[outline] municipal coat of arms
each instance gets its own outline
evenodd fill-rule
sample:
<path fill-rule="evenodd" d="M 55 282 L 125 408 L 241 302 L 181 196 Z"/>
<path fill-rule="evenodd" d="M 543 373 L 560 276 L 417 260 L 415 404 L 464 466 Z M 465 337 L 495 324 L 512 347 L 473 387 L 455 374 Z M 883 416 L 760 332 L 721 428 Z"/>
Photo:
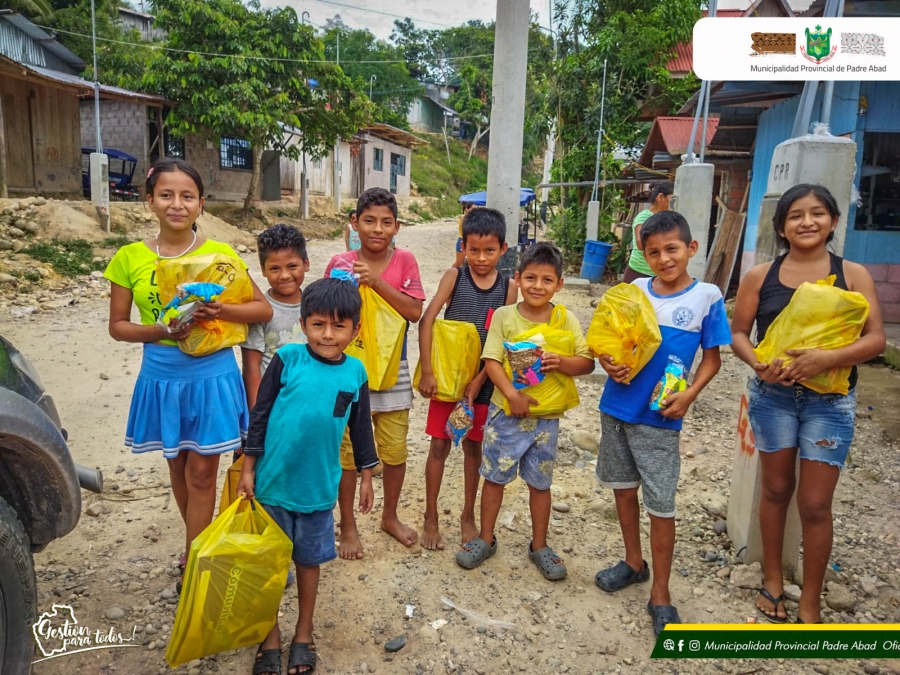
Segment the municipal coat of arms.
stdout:
<path fill-rule="evenodd" d="M 801 46 L 801 50 L 805 58 L 817 64 L 822 63 L 832 58 L 837 50 L 837 44 L 832 48 L 831 43 L 832 29 L 828 27 L 827 31 L 823 31 L 821 26 L 817 25 L 813 31 L 807 28 L 805 32 L 806 38 L 806 46 Z"/>

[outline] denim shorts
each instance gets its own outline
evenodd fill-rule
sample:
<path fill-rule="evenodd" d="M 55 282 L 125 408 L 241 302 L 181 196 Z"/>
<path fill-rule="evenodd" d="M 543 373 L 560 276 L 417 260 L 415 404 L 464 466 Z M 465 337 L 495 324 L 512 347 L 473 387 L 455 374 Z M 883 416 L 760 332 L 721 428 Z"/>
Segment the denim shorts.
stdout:
<path fill-rule="evenodd" d="M 302 513 L 289 510 L 275 505 L 261 504 L 265 510 L 293 543 L 292 559 L 299 567 L 314 567 L 333 560 L 337 557 L 334 535 L 334 526 L 333 511 L 329 509 L 310 513 Z"/>
<path fill-rule="evenodd" d="M 767 453 L 792 448 L 798 448 L 800 458 L 817 461 L 843 468 L 854 436 L 857 399 L 855 388 L 846 395 L 834 394 L 819 394 L 801 385 L 787 386 L 767 383 L 754 376 L 748 384 L 749 394 L 749 418 L 758 451 Z"/>
<path fill-rule="evenodd" d="M 518 473 L 529 486 L 539 490 L 550 490 L 557 451 L 559 419 L 548 419 L 532 417 L 518 418 L 507 416 L 501 407 L 491 404 L 487 422 L 484 428 L 481 474 L 485 479 L 493 483 L 505 485 L 513 481 Z"/>

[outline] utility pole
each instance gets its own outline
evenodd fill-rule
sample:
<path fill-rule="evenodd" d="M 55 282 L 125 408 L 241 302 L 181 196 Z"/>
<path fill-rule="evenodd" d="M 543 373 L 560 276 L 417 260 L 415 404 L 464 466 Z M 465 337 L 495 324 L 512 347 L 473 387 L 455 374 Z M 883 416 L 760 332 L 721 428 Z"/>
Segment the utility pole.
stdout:
<path fill-rule="evenodd" d="M 373 87 L 373 83 L 377 78 L 378 77 L 374 74 L 373 73 L 370 77 L 370 83 L 369 94 L 370 102 L 372 99 Z"/>
<path fill-rule="evenodd" d="M 506 240 L 508 250 L 501 260 L 500 269 L 511 275 L 516 268 L 519 237 L 519 224 L 525 96 L 530 14 L 530 3 L 526 0 L 498 0 L 494 56 L 491 128 L 492 139 L 490 144 L 488 174 L 488 206 L 499 210 L 506 218 Z"/>
<path fill-rule="evenodd" d="M 89 156 L 91 196 L 92 202 L 96 210 L 101 225 L 108 233 L 110 229 L 108 163 L 108 157 L 104 154 L 101 136 L 100 109 L 100 87 L 98 69 L 96 35 L 96 20 L 95 1 L 91 0 L 92 37 L 93 47 L 94 94 L 95 112 L 95 132 L 96 138 L 95 151 Z"/>
<path fill-rule="evenodd" d="M 302 154 L 302 161 L 300 179 L 300 193 L 299 200 L 300 206 L 299 213 L 301 219 L 309 219 L 309 207 L 308 180 L 305 149 Z M 301 15 L 301 24 L 306 25 L 310 15 L 308 11 L 304 11 Z M 303 139 L 304 144 L 305 146 L 305 139 Z"/>
<path fill-rule="evenodd" d="M 340 157 L 340 138 L 337 138 L 333 150 L 333 193 L 334 211 L 339 211 L 341 207 L 341 168 L 339 159 Z M 339 26 L 336 30 L 337 43 L 336 56 L 336 63 L 340 66 L 340 34 L 341 30 Z"/>

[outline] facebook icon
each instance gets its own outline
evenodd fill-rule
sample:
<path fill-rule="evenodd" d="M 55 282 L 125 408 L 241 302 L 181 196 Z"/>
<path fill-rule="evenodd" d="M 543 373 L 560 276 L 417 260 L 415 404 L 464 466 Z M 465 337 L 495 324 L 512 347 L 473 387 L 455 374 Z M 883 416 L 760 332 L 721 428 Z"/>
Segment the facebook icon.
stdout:
<path fill-rule="evenodd" d="M 682 652 L 684 643 L 684 640 L 682 639 L 678 641 L 678 651 L 681 652 Z"/>

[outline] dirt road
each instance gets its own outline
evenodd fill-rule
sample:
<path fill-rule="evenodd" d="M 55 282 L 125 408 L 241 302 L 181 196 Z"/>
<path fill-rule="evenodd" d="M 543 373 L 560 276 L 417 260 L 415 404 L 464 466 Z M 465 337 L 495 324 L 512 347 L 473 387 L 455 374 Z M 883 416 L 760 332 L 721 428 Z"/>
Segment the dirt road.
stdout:
<path fill-rule="evenodd" d="M 543 580 L 525 556 L 530 534 L 526 487 L 519 481 L 508 487 L 500 520 L 498 555 L 470 573 L 454 565 L 454 547 L 433 554 L 418 547 L 408 550 L 378 531 L 381 480 L 376 479 L 376 508 L 359 521 L 367 556 L 358 562 L 336 561 L 324 566 L 316 615 L 316 640 L 322 660 L 318 673 L 537 673 L 676 672 L 671 663 L 648 660 L 655 641 L 645 607 L 649 588 L 636 586 L 610 597 L 593 585 L 594 573 L 617 560 L 622 548 L 611 493 L 598 489 L 593 474 L 598 439 L 600 378 L 579 381 L 582 405 L 563 421 L 555 483 L 550 542 L 568 563 L 569 579 L 555 584 Z M 140 346 L 112 342 L 106 331 L 107 305 L 98 299 L 53 312 L 42 312 L 4 325 L 3 333 L 33 361 L 56 400 L 77 462 L 103 469 L 108 491 L 101 500 L 85 493 L 85 507 L 98 500 L 104 513 L 96 517 L 84 514 L 76 531 L 36 556 L 40 611 L 49 611 L 53 603 L 71 604 L 80 624 L 106 632 L 111 626 L 129 637 L 136 628 L 139 648 L 89 652 L 36 664 L 34 673 L 120 673 L 130 675 L 170 672 L 162 656 L 175 614 L 174 567 L 181 553 L 183 526 L 169 494 L 165 464 L 160 455 L 131 455 L 121 446 L 131 393 L 140 362 Z M 843 611 L 826 610 L 826 621 L 900 622 L 900 529 L 897 524 L 900 459 L 897 437 L 886 437 L 879 419 L 896 420 L 900 401 L 900 376 L 882 368 L 863 368 L 860 386 L 860 418 L 850 466 L 844 473 L 835 501 L 834 579 L 854 600 Z M 682 445 L 683 469 L 678 498 L 678 540 L 672 581 L 673 599 L 685 621 L 695 623 L 745 623 L 754 613 L 751 594 L 730 584 L 727 571 L 737 563 L 728 536 L 713 530 L 717 518 L 699 506 L 702 494 L 712 494 L 723 503 L 729 490 L 742 369 L 732 354 L 725 354 L 723 369 L 687 419 Z M 405 228 L 397 241 L 417 256 L 427 293 L 434 293 L 441 274 L 452 261 L 456 223 L 444 222 Z M 399 515 L 419 529 L 424 497 L 424 464 L 429 441 L 424 433 L 426 405 L 418 398 L 411 419 L 409 468 Z M 861 672 L 862 662 L 817 662 L 679 662 L 677 672 Z M 462 458 L 455 452 L 449 461 L 441 498 L 443 533 L 450 543 L 458 539 L 458 514 L 462 504 Z M 247 649 L 194 662 L 176 670 L 182 673 L 250 673 L 254 650 Z M 330 257 L 343 249 L 343 241 L 314 241 L 309 246 L 312 279 L 319 277 Z M 514 624 L 516 629 L 502 629 L 469 619 L 442 604 L 441 596 L 484 617 Z M 586 325 L 591 312 L 587 295 L 562 292 L 561 298 Z M 284 595 L 282 626 L 292 625 L 296 618 L 295 589 Z M 405 634 L 409 642 L 396 654 L 387 654 L 383 643 Z M 410 362 L 417 361 L 416 329 L 410 339 Z"/>

